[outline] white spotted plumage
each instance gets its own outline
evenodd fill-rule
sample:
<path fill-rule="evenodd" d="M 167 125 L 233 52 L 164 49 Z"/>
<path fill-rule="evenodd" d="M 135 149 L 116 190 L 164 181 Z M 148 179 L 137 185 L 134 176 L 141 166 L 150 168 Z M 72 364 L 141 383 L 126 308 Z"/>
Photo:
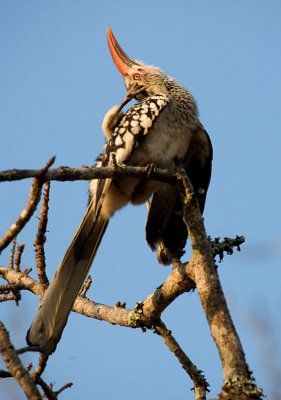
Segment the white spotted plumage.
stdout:
<path fill-rule="evenodd" d="M 105 148 L 102 159 L 102 164 L 107 166 L 112 158 L 112 154 L 115 154 L 116 162 L 120 164 L 125 162 L 130 156 L 134 148 L 137 147 L 142 137 L 148 134 L 156 119 L 169 103 L 171 99 L 165 94 L 159 93 L 148 97 L 141 102 L 137 103 L 126 112 L 120 120 L 114 130 L 110 139 Z"/>

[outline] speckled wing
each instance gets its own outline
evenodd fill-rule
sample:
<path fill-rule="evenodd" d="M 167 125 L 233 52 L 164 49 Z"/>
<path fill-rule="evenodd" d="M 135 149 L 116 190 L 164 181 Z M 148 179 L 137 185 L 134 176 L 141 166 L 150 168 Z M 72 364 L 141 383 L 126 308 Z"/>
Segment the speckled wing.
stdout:
<path fill-rule="evenodd" d="M 165 94 L 160 93 L 147 97 L 142 101 L 135 104 L 127 111 L 119 121 L 112 134 L 111 138 L 105 146 L 103 153 L 99 157 L 96 164 L 97 167 L 107 166 L 114 162 L 120 165 L 126 162 L 134 150 L 136 148 L 140 145 L 143 138 L 147 135 L 160 114 L 170 102 L 170 98 Z M 90 185 L 90 203 L 92 203 L 96 211 L 96 215 L 98 216 L 102 207 L 106 191 L 111 184 L 112 178 L 97 180 L 92 181 Z"/>
<path fill-rule="evenodd" d="M 108 165 L 114 156 L 117 163 L 120 164 L 125 163 L 132 153 L 134 149 L 140 144 L 142 138 L 147 135 L 160 113 L 163 111 L 170 101 L 169 97 L 165 94 L 160 93 L 148 97 L 144 100 L 136 104 L 126 112 L 114 130 L 111 138 L 105 148 L 102 158 L 101 163 L 103 166 Z"/>

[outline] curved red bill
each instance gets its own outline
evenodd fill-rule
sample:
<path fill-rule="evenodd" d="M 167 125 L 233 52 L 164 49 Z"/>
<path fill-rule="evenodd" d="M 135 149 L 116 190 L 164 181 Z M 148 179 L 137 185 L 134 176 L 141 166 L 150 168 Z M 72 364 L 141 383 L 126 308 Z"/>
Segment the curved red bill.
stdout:
<path fill-rule="evenodd" d="M 129 57 L 122 49 L 118 43 L 111 29 L 112 28 L 107 28 L 107 39 L 110 52 L 113 60 L 117 68 L 122 75 L 123 76 L 125 76 L 130 68 L 131 68 L 135 65 L 140 65 Z"/>

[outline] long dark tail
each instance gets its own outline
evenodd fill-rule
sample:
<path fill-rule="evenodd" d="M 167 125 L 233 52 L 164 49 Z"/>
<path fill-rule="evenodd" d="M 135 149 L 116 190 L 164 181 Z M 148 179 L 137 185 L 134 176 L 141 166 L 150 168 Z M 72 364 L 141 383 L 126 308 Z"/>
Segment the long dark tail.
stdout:
<path fill-rule="evenodd" d="M 56 273 L 45 294 L 42 302 L 27 334 L 27 341 L 29 344 L 39 346 L 41 351 L 46 354 L 50 354 L 54 351 L 66 324 L 70 311 L 90 268 L 108 224 L 108 218 L 101 215 L 97 211 L 95 202 L 91 202 L 75 235 Z"/>

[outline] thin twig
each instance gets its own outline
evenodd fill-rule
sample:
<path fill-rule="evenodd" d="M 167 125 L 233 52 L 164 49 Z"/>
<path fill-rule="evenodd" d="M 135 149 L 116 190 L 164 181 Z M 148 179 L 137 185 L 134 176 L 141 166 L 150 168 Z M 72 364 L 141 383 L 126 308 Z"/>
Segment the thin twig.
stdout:
<path fill-rule="evenodd" d="M 68 388 L 72 387 L 73 385 L 73 383 L 71 382 L 67 382 L 69 383 L 64 384 L 59 390 L 55 391 L 56 395 L 58 395 Z"/>
<path fill-rule="evenodd" d="M 14 263 L 14 270 L 16 271 L 20 271 L 21 258 L 24 250 L 25 246 L 24 244 L 18 244 L 17 246 L 17 250 Z"/>
<path fill-rule="evenodd" d="M 91 276 L 88 276 L 88 277 L 84 283 L 80 293 L 80 296 L 85 298 L 88 290 L 90 289 L 92 283 L 92 279 Z"/>
<path fill-rule="evenodd" d="M 17 247 L 17 249 L 16 254 L 14 260 L 13 267 L 15 272 L 19 272 L 20 270 L 21 259 L 25 246 L 24 244 L 19 244 L 18 242 Z M 14 300 L 15 300 L 17 307 L 21 298 L 21 294 L 18 288 L 14 288 L 12 289 L 11 289 L 14 296 Z"/>
<path fill-rule="evenodd" d="M 16 302 L 18 306 L 18 303 L 21 298 L 20 294 L 18 295 L 14 293 L 12 294 L 4 295 L 0 297 L 0 302 L 4 302 L 12 300 L 12 301 L 16 301 Z"/>
<path fill-rule="evenodd" d="M 45 185 L 45 189 L 44 193 L 43 198 L 38 229 L 34 243 L 35 251 L 35 259 L 38 277 L 40 282 L 44 289 L 48 288 L 49 282 L 48 278 L 46 274 L 46 268 L 45 255 L 44 244 L 46 240 L 46 233 L 48 218 L 48 212 L 49 208 L 48 208 L 50 185 L 50 181 L 47 181 Z"/>
<path fill-rule="evenodd" d="M 41 387 L 44 392 L 44 397 L 45 397 L 49 400 L 57 400 L 57 396 L 56 393 L 53 392 L 51 387 L 41 378 L 39 378 L 37 384 L 41 386 Z"/>
<path fill-rule="evenodd" d="M 59 389 L 55 391 L 53 391 L 53 384 L 47 385 L 46 382 L 43 381 L 42 378 L 39 378 L 38 380 L 38 384 L 40 385 L 44 392 L 46 396 L 49 400 L 57 400 L 59 394 L 61 393 L 68 388 L 69 388 L 74 384 L 71 382 L 65 384 Z"/>
<path fill-rule="evenodd" d="M 22 388 L 26 395 L 28 399 L 37 400 L 43 399 L 42 398 L 35 384 L 26 370 L 23 366 L 9 338 L 9 335 L 3 323 L 0 321 L 0 352 L 2 356 L 7 368 L 11 374 L 17 381 Z"/>
<path fill-rule="evenodd" d="M 36 346 L 28 346 L 21 348 L 17 350 L 16 349 L 17 354 L 22 354 L 26 352 L 39 352 L 39 348 Z"/>
<path fill-rule="evenodd" d="M 160 319 L 153 325 L 156 331 L 162 338 L 169 349 L 176 357 L 184 369 L 188 374 L 192 380 L 194 384 L 195 400 L 206 400 L 206 394 L 209 390 L 208 389 L 209 385 L 201 371 L 195 366 L 189 358 L 184 352 L 170 331 Z"/>
<path fill-rule="evenodd" d="M 0 285 L 0 293 L 7 294 L 12 291 L 21 290 L 25 289 L 24 285 L 17 284 L 13 283 L 8 283 L 10 284 L 6 284 Z"/>
<path fill-rule="evenodd" d="M 10 254 L 10 260 L 9 265 L 12 270 L 14 267 L 14 259 L 15 255 L 16 243 L 16 236 L 13 240 L 13 243 L 11 247 Z"/>
<path fill-rule="evenodd" d="M 0 285 L 0 293 L 4 295 L 0 297 L 0 302 L 6 302 L 4 301 L 14 300 L 16 301 L 16 305 L 18 305 L 18 303 L 21 299 L 21 295 L 20 291 L 22 288 L 21 286 L 13 284 L 8 284 L 4 285 Z M 12 294 L 9 293 L 12 292 Z"/>
<path fill-rule="evenodd" d="M 29 220 L 34 212 L 40 200 L 42 188 L 47 170 L 48 170 L 54 161 L 54 159 L 51 159 L 42 170 L 38 171 L 37 177 L 32 180 L 32 182 L 29 196 L 28 201 L 25 208 L 21 213 L 16 222 L 12 224 L 10 228 L 0 240 L 0 253 L 5 249 L 18 234 Z"/>
<path fill-rule="evenodd" d="M 40 353 L 39 357 L 39 361 L 36 367 L 34 372 L 31 375 L 32 379 L 37 383 L 38 380 L 41 376 L 45 369 L 47 365 L 48 357 L 48 356 L 41 353 Z"/>

